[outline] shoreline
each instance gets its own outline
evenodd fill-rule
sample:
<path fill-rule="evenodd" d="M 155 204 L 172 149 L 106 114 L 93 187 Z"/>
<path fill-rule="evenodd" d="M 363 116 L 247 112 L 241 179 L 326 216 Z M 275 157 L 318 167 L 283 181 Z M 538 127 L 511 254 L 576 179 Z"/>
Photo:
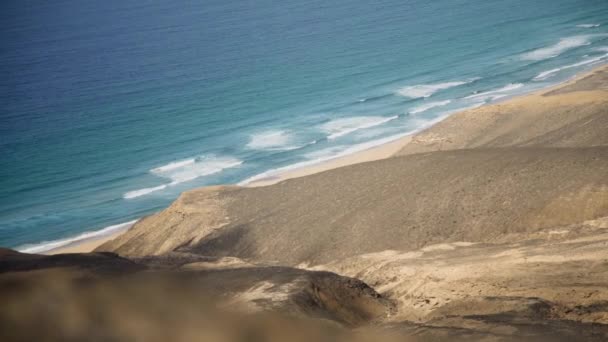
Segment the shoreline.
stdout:
<path fill-rule="evenodd" d="M 278 169 L 256 179 L 251 178 L 238 184 L 241 186 L 248 187 L 260 187 L 275 184 L 285 180 L 306 176 L 350 165 L 390 158 L 411 142 L 414 136 L 434 126 L 445 119 L 459 113 L 477 109 L 531 96 L 540 95 L 568 86 L 598 71 L 608 67 L 608 63 L 602 63 L 592 68 L 581 71 L 562 82 L 526 93 L 512 96 L 490 103 L 486 103 L 479 107 L 461 110 L 449 114 L 428 126 L 410 133 L 403 133 L 403 136 L 392 139 L 385 143 L 365 149 L 312 164 L 290 169 Z M 91 252 L 100 245 L 119 236 L 129 229 L 132 224 L 111 233 L 75 241 L 62 246 L 38 253 L 50 255 L 66 253 L 84 253 Z M 126 224 L 124 223 L 115 226 L 121 226 Z"/>
<path fill-rule="evenodd" d="M 92 252 L 96 248 L 104 243 L 113 239 L 119 236 L 129 229 L 128 228 L 123 230 L 107 235 L 97 238 L 92 238 L 74 242 L 58 248 L 49 250 L 41 253 L 47 255 L 63 254 L 74 253 L 83 253 Z"/>
<path fill-rule="evenodd" d="M 311 165 L 284 171 L 279 173 L 255 180 L 243 186 L 248 187 L 258 187 L 270 185 L 289 179 L 305 176 L 326 171 L 345 166 L 388 158 L 396 153 L 409 143 L 416 132 L 412 133 L 380 145 L 335 158 Z M 45 251 L 40 254 L 52 255 L 67 253 L 84 253 L 91 252 L 100 245 L 119 236 L 128 230 L 132 226 L 129 226 L 109 234 L 73 242 L 63 246 Z"/>

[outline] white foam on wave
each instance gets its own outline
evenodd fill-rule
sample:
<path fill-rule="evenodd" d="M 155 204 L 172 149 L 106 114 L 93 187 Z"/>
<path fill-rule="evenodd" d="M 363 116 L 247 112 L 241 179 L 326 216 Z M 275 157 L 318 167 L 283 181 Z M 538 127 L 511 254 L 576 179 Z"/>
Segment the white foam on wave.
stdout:
<path fill-rule="evenodd" d="M 428 110 L 437 107 L 444 106 L 450 103 L 452 101 L 450 100 L 444 100 L 446 101 L 441 101 L 431 102 L 419 105 L 420 106 L 415 107 L 408 112 L 412 114 L 417 114 Z"/>
<path fill-rule="evenodd" d="M 329 134 L 326 139 L 332 140 L 354 132 L 360 130 L 378 126 L 390 121 L 397 119 L 400 116 L 396 115 L 391 117 L 371 116 L 354 117 L 335 119 L 320 126 L 322 130 Z"/>
<path fill-rule="evenodd" d="M 146 188 L 130 191 L 123 194 L 123 198 L 126 199 L 130 199 L 146 195 L 147 194 L 165 189 L 168 185 L 164 184 L 159 186 L 154 187 Z"/>
<path fill-rule="evenodd" d="M 282 130 L 275 130 L 273 131 L 267 131 L 254 134 L 250 136 L 250 140 L 246 147 L 251 149 L 266 150 L 272 150 L 289 149 L 288 145 L 291 139 L 291 136 L 289 132 Z"/>
<path fill-rule="evenodd" d="M 398 95 L 410 98 L 426 98 L 431 96 L 438 91 L 447 89 L 467 84 L 479 79 L 480 78 L 474 78 L 464 81 L 456 81 L 440 83 L 431 84 L 427 84 L 408 86 L 401 88 L 396 92 Z"/>
<path fill-rule="evenodd" d="M 210 175 L 215 174 L 228 168 L 232 168 L 241 165 L 242 161 L 238 159 L 230 157 L 203 156 L 196 159 L 195 163 L 185 165 L 179 168 L 173 169 L 169 171 L 156 171 L 153 168 L 152 172 L 159 176 L 171 179 L 172 181 L 169 185 L 174 185 L 193 180 L 197 178 Z"/>
<path fill-rule="evenodd" d="M 292 135 L 289 131 L 279 130 L 277 131 L 269 131 L 257 133 L 250 136 L 250 140 L 246 147 L 252 149 L 274 151 L 289 151 L 299 149 L 316 143 L 318 141 L 314 140 L 304 143 L 294 144 Z"/>
<path fill-rule="evenodd" d="M 197 161 L 194 157 L 189 159 L 172 162 L 167 164 L 151 170 L 151 172 L 156 173 L 166 172 L 169 171 L 193 164 Z"/>
<path fill-rule="evenodd" d="M 417 128 L 406 132 L 350 146 L 340 146 L 332 147 L 322 150 L 310 153 L 305 156 L 311 159 L 278 168 L 266 171 L 248 178 L 238 183 L 241 186 L 246 186 L 254 182 L 265 179 L 270 179 L 286 172 L 318 164 L 379 146 L 389 143 L 409 135 L 415 134 L 444 119 L 453 113 L 475 108 L 482 106 L 485 102 L 479 102 L 472 105 L 448 111 L 433 119 L 427 120 L 420 120 Z"/>
<path fill-rule="evenodd" d="M 578 24 L 580 25 L 576 25 L 576 27 L 581 28 L 595 28 L 600 26 L 600 24 Z"/>
<path fill-rule="evenodd" d="M 583 60 L 583 61 L 569 65 L 561 67 L 548 70 L 540 73 L 532 79 L 535 81 L 541 81 L 549 78 L 561 71 L 578 67 L 592 64 L 600 62 L 608 57 L 608 53 L 603 55 L 599 56 Z"/>
<path fill-rule="evenodd" d="M 157 191 L 202 177 L 218 173 L 226 169 L 235 167 L 241 165 L 242 161 L 238 159 L 229 157 L 204 156 L 170 163 L 150 170 L 151 173 L 164 178 L 170 179 L 171 183 L 163 184 L 158 186 L 134 190 L 124 193 L 122 198 L 131 199 L 143 196 Z"/>
<path fill-rule="evenodd" d="M 521 55 L 521 58 L 525 60 L 542 60 L 551 58 L 556 57 L 568 50 L 578 47 L 582 46 L 589 45 L 591 36 L 589 35 L 582 35 L 578 36 L 574 36 L 560 39 L 560 41 L 553 45 L 528 52 Z"/>
<path fill-rule="evenodd" d="M 40 253 L 66 246 L 73 243 L 80 242 L 109 235 L 113 233 L 128 229 L 138 221 L 136 219 L 131 221 L 109 226 L 100 230 L 85 232 L 73 237 L 51 241 L 47 241 L 36 244 L 30 244 L 15 248 L 20 252 L 27 253 Z"/>
<path fill-rule="evenodd" d="M 523 87 L 525 85 L 521 83 L 511 83 L 501 88 L 497 89 L 479 93 L 467 96 L 465 99 L 486 100 L 494 100 L 508 96 L 509 96 L 511 91 L 516 90 Z"/>

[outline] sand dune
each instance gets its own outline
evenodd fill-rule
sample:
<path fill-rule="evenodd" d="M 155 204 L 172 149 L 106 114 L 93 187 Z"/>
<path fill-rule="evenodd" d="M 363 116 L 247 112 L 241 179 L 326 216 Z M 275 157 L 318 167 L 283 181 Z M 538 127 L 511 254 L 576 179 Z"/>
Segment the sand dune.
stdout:
<path fill-rule="evenodd" d="M 569 224 L 608 215 L 608 147 L 561 149 L 545 148 L 491 149 L 463 150 L 412 155 L 355 165 L 260 188 L 219 187 L 196 190 L 185 193 L 168 209 L 154 216 L 146 218 L 120 237 L 102 246 L 101 250 L 112 250 L 122 255 L 139 256 L 177 250 L 213 256 L 230 256 L 288 265 L 324 263 L 359 254 L 387 250 L 421 248 L 429 244 L 454 241 L 490 242 L 508 233 L 536 231 L 558 225 Z"/>

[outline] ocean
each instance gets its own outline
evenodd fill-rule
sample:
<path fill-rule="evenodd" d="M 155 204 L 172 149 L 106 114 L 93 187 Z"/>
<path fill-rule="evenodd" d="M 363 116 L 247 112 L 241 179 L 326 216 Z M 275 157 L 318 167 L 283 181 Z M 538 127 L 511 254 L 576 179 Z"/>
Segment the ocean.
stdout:
<path fill-rule="evenodd" d="M 0 98 L 0 246 L 32 252 L 39 252 L 120 229 L 134 220 L 167 207 L 182 191 L 207 185 L 234 183 L 241 184 L 285 170 L 312 164 L 382 144 L 420 130 L 458 110 L 479 106 L 555 84 L 608 61 L 608 0 L 438 0 L 324 1 L 212 0 L 197 2 L 159 0 L 141 1 L 32 0 L 4 2 L 1 6 Z"/>

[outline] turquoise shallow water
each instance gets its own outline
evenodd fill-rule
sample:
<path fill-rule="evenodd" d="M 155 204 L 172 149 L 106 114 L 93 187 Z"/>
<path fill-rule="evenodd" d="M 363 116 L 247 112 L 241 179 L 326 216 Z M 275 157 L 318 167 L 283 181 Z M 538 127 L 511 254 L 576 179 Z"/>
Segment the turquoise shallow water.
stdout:
<path fill-rule="evenodd" d="M 380 144 L 425 127 L 456 110 L 481 105 L 558 83 L 575 74 L 608 61 L 608 2 L 602 0 L 474 1 L 454 0 L 424 1 L 420 0 L 367 2 L 359 1 L 207 1 L 202 4 L 178 1 L 34 1 L 2 4 L 0 104 L 0 246 L 40 251 L 63 244 L 71 239 L 94 235 L 165 207 L 184 190 L 205 185 L 242 182 L 287 168 L 306 165 Z"/>

